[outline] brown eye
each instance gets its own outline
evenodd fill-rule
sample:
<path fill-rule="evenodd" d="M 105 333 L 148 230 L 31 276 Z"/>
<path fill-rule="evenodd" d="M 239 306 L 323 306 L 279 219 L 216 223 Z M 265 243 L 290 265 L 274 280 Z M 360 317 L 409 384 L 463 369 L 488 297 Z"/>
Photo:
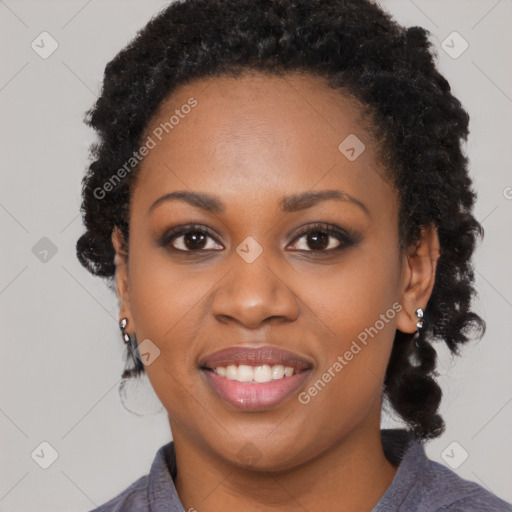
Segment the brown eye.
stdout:
<path fill-rule="evenodd" d="M 183 245 L 189 250 L 200 249 L 204 249 L 206 244 L 208 235 L 201 232 L 189 232 L 189 233 L 182 235 L 183 239 Z"/>
<path fill-rule="evenodd" d="M 309 252 L 328 252 L 337 250 L 354 244 L 353 238 L 344 230 L 328 225 L 315 225 L 302 230 L 295 239 L 292 247 L 297 250 Z M 303 238 L 305 242 L 300 242 Z"/>
<path fill-rule="evenodd" d="M 318 231 L 312 231 L 305 235 L 306 239 L 306 245 L 313 250 L 322 250 L 328 248 L 329 244 L 329 239 L 332 238 L 329 234 Z"/>
<path fill-rule="evenodd" d="M 217 247 L 224 248 L 218 244 L 212 243 L 215 240 L 212 234 L 206 228 L 199 226 L 192 226 L 185 228 L 182 227 L 174 229 L 166 233 L 161 243 L 163 246 L 170 247 L 174 250 L 185 252 L 195 252 L 203 250 L 218 250 Z"/>

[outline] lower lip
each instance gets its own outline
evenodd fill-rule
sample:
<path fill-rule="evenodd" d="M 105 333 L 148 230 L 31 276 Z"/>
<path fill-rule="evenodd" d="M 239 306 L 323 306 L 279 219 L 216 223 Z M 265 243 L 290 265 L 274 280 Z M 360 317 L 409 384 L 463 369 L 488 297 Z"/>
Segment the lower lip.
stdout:
<path fill-rule="evenodd" d="M 285 377 L 264 383 L 246 383 L 228 379 L 208 370 L 201 370 L 206 377 L 208 383 L 219 396 L 235 408 L 246 411 L 261 411 L 272 408 L 280 404 L 301 387 L 305 380 L 310 375 L 310 369 L 289 377 Z"/>

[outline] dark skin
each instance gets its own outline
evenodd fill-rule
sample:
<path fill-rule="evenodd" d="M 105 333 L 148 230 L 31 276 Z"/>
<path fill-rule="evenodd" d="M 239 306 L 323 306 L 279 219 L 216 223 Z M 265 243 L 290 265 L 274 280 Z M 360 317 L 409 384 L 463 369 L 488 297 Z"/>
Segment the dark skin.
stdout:
<path fill-rule="evenodd" d="M 384 456 L 380 438 L 382 387 L 396 329 L 409 333 L 416 332 L 416 308 L 425 308 L 433 288 L 439 249 L 436 228 L 424 229 L 419 243 L 400 253 L 398 233 L 398 193 L 388 179 L 357 103 L 351 97 L 328 87 L 321 77 L 289 73 L 282 78 L 255 73 L 242 76 L 198 80 L 181 87 L 163 102 L 147 129 L 147 135 L 192 96 L 199 104 L 143 159 L 131 197 L 129 250 L 123 251 L 121 232 L 114 230 L 112 238 L 116 251 L 116 278 L 121 317 L 128 317 L 128 333 L 136 333 L 139 341 L 148 338 L 160 348 L 161 355 L 145 370 L 167 412 L 176 448 L 178 471 L 175 486 L 186 510 L 193 507 L 201 512 L 289 510 L 326 511 L 371 511 L 392 482 L 397 470 Z M 228 346 L 272 344 L 295 352 L 313 362 L 313 369 L 301 391 L 308 390 L 364 330 L 396 303 L 401 309 L 315 398 L 306 404 L 299 403 L 295 394 L 271 409 L 250 413 L 233 408 L 211 390 L 197 364 L 201 357 Z M 281 198 L 295 193 L 339 189 L 360 203 L 327 199 L 300 211 L 284 213 L 278 209 Z M 155 200 L 178 189 L 215 194 L 225 205 L 224 212 L 211 213 L 182 201 L 163 201 L 151 209 Z M 325 233 L 326 244 L 319 249 L 306 234 L 297 239 L 299 229 L 320 222 L 352 232 L 352 244 Z M 194 223 L 211 229 L 199 251 L 186 234 L 161 244 L 162 237 L 171 227 Z M 352 163 L 338 149 L 339 143 L 352 133 L 364 142 L 366 150 Z M 264 250 L 256 260 L 248 264 L 235 250 L 250 235 Z M 243 462 L 237 453 L 250 442 L 260 456 L 251 462 Z"/>

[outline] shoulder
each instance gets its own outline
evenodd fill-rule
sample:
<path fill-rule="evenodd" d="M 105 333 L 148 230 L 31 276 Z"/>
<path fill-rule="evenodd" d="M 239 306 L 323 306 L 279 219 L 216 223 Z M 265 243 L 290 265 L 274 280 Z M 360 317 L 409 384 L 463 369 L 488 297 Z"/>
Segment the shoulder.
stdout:
<path fill-rule="evenodd" d="M 101 506 L 91 511 L 92 512 L 149 512 L 148 491 L 148 476 L 147 475 L 138 479 L 122 492 Z"/>
<path fill-rule="evenodd" d="M 392 483 L 382 498 L 372 512 L 428 512 L 512 512 L 512 505 L 506 502 L 476 483 L 462 478 L 449 468 L 428 458 L 422 445 L 416 441 L 406 432 L 402 430 L 389 430 L 382 433 L 383 446 L 387 457 L 393 464 L 398 465 L 398 470 Z"/>
<path fill-rule="evenodd" d="M 435 506 L 434 510 L 445 512 L 512 512 L 512 505 L 504 501 L 477 483 L 464 479 L 448 468 L 434 461 L 428 459 L 427 466 L 428 470 L 426 476 L 424 489 L 430 503 Z"/>
<path fill-rule="evenodd" d="M 174 483 L 177 471 L 174 445 L 172 441 L 159 449 L 154 459 L 148 474 L 138 479 L 122 492 L 109 501 L 90 512 L 154 512 L 158 511 L 179 512 L 185 512 L 179 498 Z"/>

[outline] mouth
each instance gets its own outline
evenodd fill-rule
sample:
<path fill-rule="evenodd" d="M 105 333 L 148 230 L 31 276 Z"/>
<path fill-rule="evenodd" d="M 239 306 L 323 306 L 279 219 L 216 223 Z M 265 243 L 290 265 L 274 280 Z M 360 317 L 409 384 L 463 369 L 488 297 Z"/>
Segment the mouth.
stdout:
<path fill-rule="evenodd" d="M 237 409 L 247 411 L 261 411 L 273 408 L 280 404 L 301 387 L 313 368 L 313 364 L 303 357 L 288 351 L 269 346 L 256 348 L 242 347 L 234 347 L 222 350 L 208 356 L 201 361 L 199 368 L 205 377 L 206 381 L 215 394 L 229 404 Z"/>

